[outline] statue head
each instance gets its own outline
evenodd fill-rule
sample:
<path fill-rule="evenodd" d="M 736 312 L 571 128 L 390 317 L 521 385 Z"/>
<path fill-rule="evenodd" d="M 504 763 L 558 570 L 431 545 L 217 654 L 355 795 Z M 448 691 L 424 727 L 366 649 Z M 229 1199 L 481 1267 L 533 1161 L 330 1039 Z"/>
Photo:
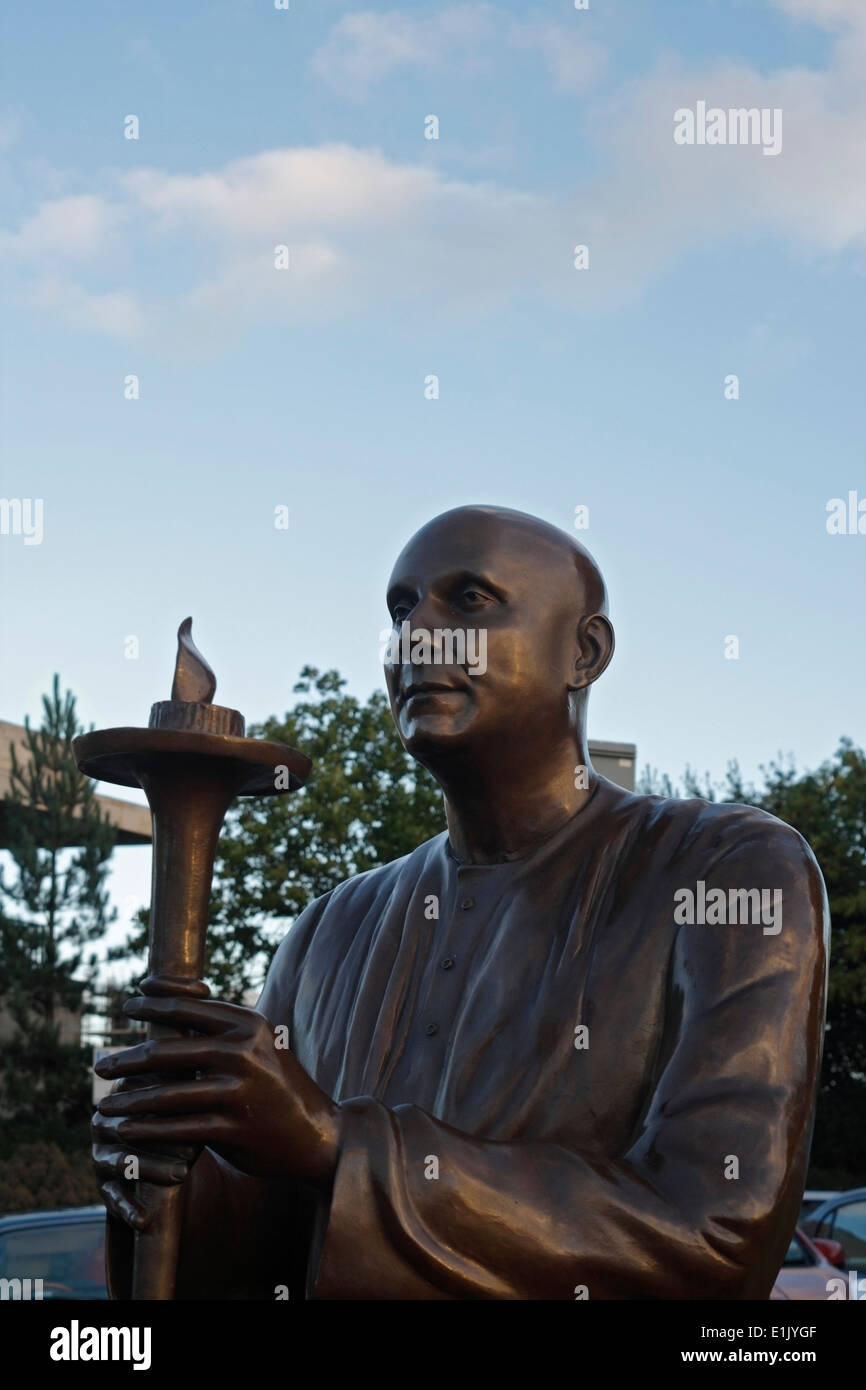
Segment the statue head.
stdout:
<path fill-rule="evenodd" d="M 587 692 L 611 659 L 614 641 L 603 577 L 589 552 L 565 532 L 537 518 L 511 509 L 480 505 L 456 508 L 431 520 L 412 537 L 397 558 L 388 584 L 387 601 L 393 625 L 385 669 L 392 714 L 407 751 L 435 772 L 456 762 L 499 757 L 516 767 L 523 758 L 548 756 L 569 741 L 584 755 Z"/>

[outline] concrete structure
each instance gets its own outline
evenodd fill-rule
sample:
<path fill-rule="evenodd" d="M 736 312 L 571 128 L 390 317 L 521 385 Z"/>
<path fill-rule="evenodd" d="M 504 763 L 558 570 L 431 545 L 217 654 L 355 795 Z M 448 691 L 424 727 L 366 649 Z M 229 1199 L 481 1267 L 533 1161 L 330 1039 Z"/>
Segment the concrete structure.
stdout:
<path fill-rule="evenodd" d="M 60 1007 L 55 1010 L 54 1021 L 58 1030 L 58 1039 L 62 1045 L 79 1045 L 81 1041 L 81 1020 L 82 1016 L 81 1011 Z M 17 1025 L 6 1007 L 0 1003 L 0 1046 L 10 1042 L 18 1033 Z"/>
<path fill-rule="evenodd" d="M 151 839 L 151 818 L 149 808 L 113 797 L 97 794 L 97 801 L 118 831 L 117 845 L 137 845 L 148 844 Z M 24 727 L 0 720 L 0 849 L 7 845 L 6 801 L 10 785 L 11 762 L 10 745 L 14 744 L 19 764 L 24 765 L 27 759 L 26 732 Z"/>
<path fill-rule="evenodd" d="M 627 790 L 633 791 L 635 786 L 636 744 L 590 739 L 588 743 L 589 757 L 596 771 L 613 783 Z"/>

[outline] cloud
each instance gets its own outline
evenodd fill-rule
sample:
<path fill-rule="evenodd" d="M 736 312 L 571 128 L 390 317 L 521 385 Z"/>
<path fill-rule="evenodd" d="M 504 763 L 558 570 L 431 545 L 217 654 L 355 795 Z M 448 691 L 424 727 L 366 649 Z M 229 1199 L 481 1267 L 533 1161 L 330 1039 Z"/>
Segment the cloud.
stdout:
<path fill-rule="evenodd" d="M 52 255 L 77 257 L 97 255 L 103 248 L 122 215 L 122 210 L 101 196 L 84 194 L 64 197 L 43 203 L 32 217 L 26 220 L 16 233 L 0 232 L 0 252 L 28 258 L 45 258 Z"/>
<path fill-rule="evenodd" d="M 552 75 L 555 90 L 564 93 L 579 93 L 598 79 L 607 64 L 607 53 L 604 47 L 579 31 L 558 24 L 533 21 L 525 24 L 515 23 L 509 26 L 508 39 L 512 46 L 524 49 L 535 49 L 542 54 Z"/>
<path fill-rule="evenodd" d="M 402 312 L 478 311 L 513 300 L 545 302 L 576 313 L 603 311 L 635 294 L 685 252 L 771 238 L 784 255 L 862 255 L 866 247 L 866 182 L 861 175 L 866 134 L 866 87 L 862 82 L 863 28 L 851 22 L 860 13 L 841 0 L 827 0 L 811 18 L 833 23 L 838 33 L 827 69 L 793 68 L 769 74 L 729 60 L 691 67 L 672 57 L 586 107 L 603 174 L 555 195 L 447 174 L 434 162 L 394 161 L 381 151 L 344 144 L 267 150 L 201 173 L 188 174 L 149 169 L 116 177 L 106 192 L 62 196 L 46 203 L 17 231 L 0 235 L 0 249 L 35 268 L 33 301 L 73 322 L 117 335 L 158 334 L 165 340 L 226 341 L 246 324 L 320 320 L 394 306 Z M 700 100 L 712 105 L 782 108 L 784 141 L 778 158 L 765 158 L 757 147 L 684 147 L 673 143 L 674 112 Z M 122 263 L 151 266 L 151 282 L 136 300 L 125 283 L 107 284 L 107 245 Z M 88 289 L 66 283 L 60 270 L 97 251 Z M 572 257 L 577 243 L 590 247 L 590 270 L 575 271 Z M 276 269 L 274 248 L 289 246 L 291 269 Z M 586 75 L 566 60 L 562 81 L 582 81 Z M 799 12 L 799 0 L 775 0 L 788 13 Z"/>
<path fill-rule="evenodd" d="M 646 221 L 649 254 L 653 255 L 653 235 L 680 248 L 737 237 L 742 241 L 759 236 L 776 238 L 799 254 L 829 254 L 866 249 L 866 180 L 863 176 L 863 152 L 866 147 L 866 85 L 853 51 L 860 41 L 854 36 L 839 41 L 833 65 L 823 72 L 797 68 L 765 76 L 742 64 L 721 61 L 692 71 L 671 60 L 620 92 L 605 124 L 606 164 L 619 170 L 607 206 L 618 200 L 625 214 L 629 203 Z M 674 110 L 693 107 L 700 98 L 710 106 L 781 109 L 783 145 L 778 158 L 765 159 L 756 147 L 680 147 L 671 138 Z"/>
<path fill-rule="evenodd" d="M 811 24 L 832 29 L 844 28 L 849 26 L 866 30 L 866 8 L 861 0 L 770 0 L 774 6 L 795 18 L 801 19 Z"/>
<path fill-rule="evenodd" d="M 312 72 L 342 96 L 357 97 L 395 71 L 412 67 L 433 70 L 447 65 L 475 69 L 484 65 L 498 45 L 538 51 L 546 62 L 556 90 L 567 94 L 581 91 L 600 74 L 607 56 L 601 45 L 588 38 L 578 19 L 577 27 L 536 20 L 521 24 L 489 3 L 452 6 L 427 17 L 407 11 L 366 11 L 341 17 L 311 61 Z"/>
<path fill-rule="evenodd" d="M 219 172 L 187 177 L 143 170 L 122 180 L 127 197 L 152 218 L 153 231 L 167 240 L 209 245 L 213 271 L 185 292 L 178 312 L 219 324 L 264 318 L 293 321 L 325 318 L 371 302 L 478 304 L 500 298 L 518 263 L 525 266 L 539 250 L 539 228 L 551 228 L 557 221 L 555 206 L 534 194 L 447 178 L 433 168 L 390 161 L 380 152 L 340 144 L 313 148 L 273 150 L 233 162 Z M 289 247 L 292 266 L 286 271 L 275 268 L 275 247 Z M 561 227 L 558 262 L 567 264 L 568 234 Z"/>
<path fill-rule="evenodd" d="M 139 171 L 124 178 L 123 185 L 134 201 L 157 217 L 164 231 L 178 230 L 191 223 L 215 236 L 235 239 L 269 237 L 301 229 L 350 227 L 408 217 L 428 202 L 442 181 L 434 170 L 390 162 L 380 153 L 340 144 L 317 147 L 273 150 L 237 160 L 218 172 L 192 176 L 167 175 L 156 171 Z"/>
<path fill-rule="evenodd" d="M 36 307 L 53 312 L 72 328 L 88 332 L 96 332 L 126 340 L 138 336 L 144 327 L 143 316 L 134 296 L 124 291 L 93 293 L 79 285 L 47 275 L 35 283 L 30 294 L 30 302 Z"/>
<path fill-rule="evenodd" d="M 341 18 L 311 60 L 312 72 L 341 94 L 356 94 L 400 68 L 411 66 L 432 67 L 449 60 L 470 61 L 479 44 L 488 42 L 495 36 L 498 22 L 495 8 L 488 4 L 469 4 L 451 7 L 429 17 L 421 17 L 399 10 L 384 12 L 364 11 Z"/>

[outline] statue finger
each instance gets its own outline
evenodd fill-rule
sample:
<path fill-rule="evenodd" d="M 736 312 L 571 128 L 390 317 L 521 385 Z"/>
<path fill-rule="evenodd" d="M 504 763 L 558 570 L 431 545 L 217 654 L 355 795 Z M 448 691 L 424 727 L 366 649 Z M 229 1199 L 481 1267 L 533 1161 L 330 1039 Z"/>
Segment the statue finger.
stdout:
<path fill-rule="evenodd" d="M 123 1004 L 123 1012 L 129 1017 L 142 1021 L 151 1022 L 178 1029 L 189 1028 L 208 1034 L 213 1035 L 233 1029 L 248 1029 L 262 1017 L 249 1008 L 216 1000 L 171 996 L 139 996 Z"/>
<path fill-rule="evenodd" d="M 106 1122 L 112 1129 L 116 1141 L 120 1146 L 128 1142 L 136 1147 L 139 1143 L 176 1145 L 176 1143 L 205 1144 L 226 1142 L 235 1130 L 224 1115 L 217 1114 L 195 1113 L 176 1116 L 120 1116 L 106 1117 Z"/>
<path fill-rule="evenodd" d="M 197 1037 L 193 1038 L 168 1038 L 152 1039 L 101 1059 L 93 1068 L 99 1076 L 108 1080 L 176 1070 L 194 1071 L 209 1067 L 217 1056 L 233 1054 L 222 1050 L 218 1039 Z"/>
<path fill-rule="evenodd" d="M 104 1097 L 99 1103 L 99 1110 L 104 1116 L 147 1115 L 189 1115 L 229 1108 L 243 1087 L 241 1080 L 233 1076 L 220 1076 L 201 1081 L 175 1082 L 149 1088 L 145 1091 L 118 1093 Z"/>
<path fill-rule="evenodd" d="M 101 1184 L 100 1193 L 104 1204 L 108 1212 L 136 1231 L 144 1231 L 149 1223 L 149 1213 L 132 1198 L 123 1188 L 121 1183 L 109 1180 Z"/>

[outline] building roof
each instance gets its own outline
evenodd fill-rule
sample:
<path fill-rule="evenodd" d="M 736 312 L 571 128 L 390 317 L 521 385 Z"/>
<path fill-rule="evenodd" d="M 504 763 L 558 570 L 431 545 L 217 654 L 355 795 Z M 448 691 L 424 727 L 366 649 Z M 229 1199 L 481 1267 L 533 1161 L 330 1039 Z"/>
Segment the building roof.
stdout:
<path fill-rule="evenodd" d="M 117 841 L 118 845 L 141 845 L 150 843 L 152 837 L 150 808 L 113 797 L 97 794 L 96 800 L 118 832 Z M 0 720 L 0 848 L 7 846 L 8 824 L 6 806 L 10 785 L 11 764 L 10 745 L 15 744 L 19 764 L 27 761 L 26 731 L 23 726 Z"/>

